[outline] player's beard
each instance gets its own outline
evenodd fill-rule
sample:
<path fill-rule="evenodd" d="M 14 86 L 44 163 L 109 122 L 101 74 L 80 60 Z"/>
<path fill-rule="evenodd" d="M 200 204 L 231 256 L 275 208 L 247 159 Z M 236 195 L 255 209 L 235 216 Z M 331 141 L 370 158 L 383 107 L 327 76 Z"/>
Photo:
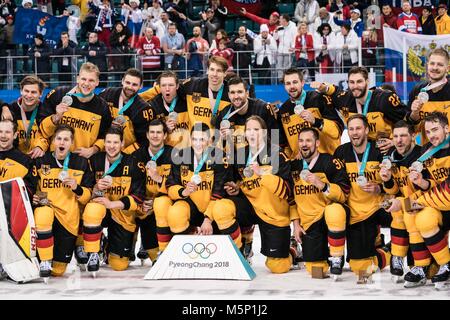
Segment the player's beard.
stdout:
<path fill-rule="evenodd" d="M 306 151 L 305 152 L 302 148 L 301 151 L 302 158 L 306 160 L 306 159 L 310 159 L 312 157 L 316 150 L 317 149 L 313 146 L 314 147 L 310 148 Z"/>
<path fill-rule="evenodd" d="M 362 91 L 361 89 L 361 94 L 357 96 L 356 97 L 353 91 L 356 89 L 352 90 L 352 94 L 354 98 L 358 99 L 364 97 L 368 89 L 367 85 Z M 358 88 L 357 90 L 359 90 Z"/>

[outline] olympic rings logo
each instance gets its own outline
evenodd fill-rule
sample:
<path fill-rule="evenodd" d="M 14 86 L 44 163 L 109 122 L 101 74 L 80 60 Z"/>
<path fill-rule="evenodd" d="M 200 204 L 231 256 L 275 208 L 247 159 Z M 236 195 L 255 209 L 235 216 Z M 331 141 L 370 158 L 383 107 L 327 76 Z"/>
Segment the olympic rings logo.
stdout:
<path fill-rule="evenodd" d="M 206 245 L 202 243 L 197 243 L 194 245 L 191 243 L 185 243 L 182 247 L 182 251 L 192 259 L 196 259 L 196 258 L 200 257 L 204 259 L 207 259 L 213 254 L 217 251 L 217 245 L 213 243 L 209 243 Z"/>

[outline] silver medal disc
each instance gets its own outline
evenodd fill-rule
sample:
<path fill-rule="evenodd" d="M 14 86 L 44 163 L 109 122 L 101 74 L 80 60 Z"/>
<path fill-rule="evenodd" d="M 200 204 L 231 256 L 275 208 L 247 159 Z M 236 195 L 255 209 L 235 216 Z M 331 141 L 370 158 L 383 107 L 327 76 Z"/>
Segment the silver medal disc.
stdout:
<path fill-rule="evenodd" d="M 191 178 L 191 180 L 190 181 L 197 185 L 199 185 L 202 181 L 202 179 L 200 175 L 198 174 L 194 174 Z"/>
<path fill-rule="evenodd" d="M 419 161 L 416 161 L 412 163 L 409 169 L 411 171 L 415 171 L 419 173 L 423 171 L 423 163 Z"/>
<path fill-rule="evenodd" d="M 147 162 L 146 167 L 146 168 L 151 169 L 156 169 L 157 167 L 157 163 L 155 161 L 151 160 Z"/>
<path fill-rule="evenodd" d="M 220 124 L 220 128 L 223 129 L 229 129 L 231 126 L 231 124 L 229 120 L 222 120 Z"/>
<path fill-rule="evenodd" d="M 69 95 L 66 95 L 62 98 L 61 103 L 68 105 L 66 106 L 71 106 L 73 102 L 73 98 Z"/>
<path fill-rule="evenodd" d="M 304 169 L 300 172 L 300 176 L 302 180 L 306 180 L 306 178 L 310 172 L 309 170 L 305 169 Z"/>
<path fill-rule="evenodd" d="M 95 198 L 100 197 L 104 197 L 104 191 L 102 190 L 94 190 L 93 193 L 93 197 Z"/>
<path fill-rule="evenodd" d="M 366 185 L 368 182 L 367 178 L 364 176 L 358 176 L 357 180 L 356 180 L 358 185 L 362 187 Z"/>
<path fill-rule="evenodd" d="M 245 167 L 243 172 L 245 177 L 248 178 L 252 177 L 254 173 L 253 169 L 250 167 Z"/>
<path fill-rule="evenodd" d="M 114 118 L 113 122 L 118 125 L 120 126 L 124 126 L 125 122 L 126 124 L 126 118 L 122 115 L 120 115 L 115 118 Z"/>
<path fill-rule="evenodd" d="M 298 115 L 302 112 L 304 111 L 304 106 L 300 104 L 297 104 L 294 108 L 294 113 Z"/>
<path fill-rule="evenodd" d="M 173 111 L 169 113 L 168 118 L 172 120 L 177 121 L 178 117 L 178 113 Z"/>
<path fill-rule="evenodd" d="M 69 175 L 68 171 L 64 170 L 60 172 L 58 176 L 58 179 L 61 181 L 63 181 L 69 177 Z"/>
<path fill-rule="evenodd" d="M 105 180 L 110 184 L 114 183 L 113 182 L 113 178 L 109 175 L 106 175 L 103 179 Z"/>
<path fill-rule="evenodd" d="M 425 103 L 429 101 L 429 94 L 427 92 L 423 91 L 420 91 L 418 95 L 418 99 L 423 103 Z"/>
<path fill-rule="evenodd" d="M 382 163 L 380 164 L 384 167 L 389 170 L 390 169 L 392 168 L 392 163 L 389 159 L 385 158 L 387 159 L 383 159 Z"/>

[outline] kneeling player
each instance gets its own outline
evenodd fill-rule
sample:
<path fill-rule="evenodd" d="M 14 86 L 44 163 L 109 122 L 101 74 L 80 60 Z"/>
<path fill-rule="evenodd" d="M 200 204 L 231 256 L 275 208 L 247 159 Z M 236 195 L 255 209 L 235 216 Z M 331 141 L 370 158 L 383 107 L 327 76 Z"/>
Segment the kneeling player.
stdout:
<path fill-rule="evenodd" d="M 291 170 L 294 183 L 294 196 L 296 204 L 291 210 L 291 216 L 299 216 L 294 221 L 294 234 L 297 241 L 302 242 L 303 256 L 307 271 L 311 273 L 313 267 L 321 267 L 324 273 L 328 271 L 327 261 L 330 250 L 331 264 L 330 272 L 335 278 L 342 273 L 345 239 L 346 211 L 342 205 L 346 200 L 350 187 L 343 163 L 339 160 L 326 153 L 319 153 L 320 140 L 318 131 L 312 128 L 303 128 L 299 133 L 299 149 L 303 160 L 294 160 L 291 164 Z M 330 247 L 328 250 L 328 242 Z"/>
<path fill-rule="evenodd" d="M 144 196 L 144 189 L 143 182 L 145 177 L 138 167 L 134 157 L 122 153 L 123 145 L 123 135 L 120 129 L 113 127 L 107 131 L 105 138 L 105 152 L 96 153 L 90 160 L 91 167 L 97 181 L 93 191 L 94 199 L 86 205 L 83 215 L 83 233 L 85 250 L 90 255 L 87 267 L 88 271 L 95 272 L 99 270 L 99 260 L 100 240 L 103 226 L 108 228 L 108 261 L 112 269 L 119 271 L 127 269 L 133 241 L 133 237 L 136 226 L 135 219 L 136 211 Z"/>
<path fill-rule="evenodd" d="M 74 139 L 74 130 L 66 125 L 57 125 L 53 141 L 54 152 L 47 152 L 42 158 L 38 158 L 33 169 L 33 174 L 38 180 L 38 188 L 41 194 L 34 194 L 33 203 L 38 206 L 35 210 L 35 220 L 37 232 L 37 247 L 40 259 L 40 274 L 46 282 L 51 274 L 55 276 L 60 276 L 64 274 L 67 264 L 71 261 L 78 232 L 80 217 L 80 206 L 85 204 L 90 200 L 93 180 L 87 159 L 70 152 Z"/>

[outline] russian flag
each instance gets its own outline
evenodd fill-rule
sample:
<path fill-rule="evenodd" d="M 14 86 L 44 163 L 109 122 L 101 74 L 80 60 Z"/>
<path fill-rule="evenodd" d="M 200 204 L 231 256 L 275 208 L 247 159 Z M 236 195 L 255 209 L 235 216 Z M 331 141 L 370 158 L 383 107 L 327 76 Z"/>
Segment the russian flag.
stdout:
<path fill-rule="evenodd" d="M 406 67 L 407 81 L 418 81 L 426 76 L 426 58 L 429 52 L 436 48 L 442 48 L 447 50 L 450 43 L 450 35 L 432 35 L 412 34 L 387 27 L 383 27 L 384 34 L 385 56 L 385 82 L 403 81 L 404 74 L 404 68 Z M 396 80 L 393 79 L 393 73 L 394 67 L 396 72 Z"/>

